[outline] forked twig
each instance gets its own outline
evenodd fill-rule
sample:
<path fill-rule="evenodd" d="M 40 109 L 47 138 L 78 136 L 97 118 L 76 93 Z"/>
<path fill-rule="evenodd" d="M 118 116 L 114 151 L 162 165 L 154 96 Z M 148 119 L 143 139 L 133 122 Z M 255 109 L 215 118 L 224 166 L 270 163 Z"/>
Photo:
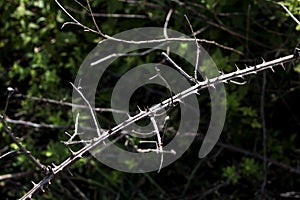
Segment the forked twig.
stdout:
<path fill-rule="evenodd" d="M 159 43 L 171 41 L 184 41 L 188 42 L 191 41 L 195 41 L 195 39 L 193 38 L 164 38 L 160 39 L 144 40 L 139 41 L 133 40 L 126 40 L 113 37 L 106 34 L 102 32 L 99 28 L 97 24 L 90 8 L 89 9 L 89 13 L 90 11 L 93 21 L 93 22 L 97 30 L 95 30 L 86 26 L 81 23 L 74 17 L 60 4 L 58 0 L 54 0 L 60 8 L 74 21 L 72 22 L 67 22 L 62 25 L 62 28 L 69 24 L 81 26 L 85 31 L 89 31 L 97 34 L 106 39 L 108 39 L 114 41 L 126 43 L 131 44 L 140 44 Z M 217 43 L 217 42 L 204 39 L 197 39 L 196 41 L 215 45 L 221 48 L 232 51 L 238 54 L 243 55 L 243 52 L 240 51 L 230 47 Z M 87 0 L 88 6 L 89 4 L 88 0 Z"/>

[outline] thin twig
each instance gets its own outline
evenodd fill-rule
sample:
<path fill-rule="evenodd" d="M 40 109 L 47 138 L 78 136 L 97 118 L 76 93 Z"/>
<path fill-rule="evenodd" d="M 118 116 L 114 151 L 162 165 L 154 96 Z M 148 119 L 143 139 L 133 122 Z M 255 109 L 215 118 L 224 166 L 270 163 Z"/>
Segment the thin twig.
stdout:
<path fill-rule="evenodd" d="M 16 173 L 6 174 L 0 175 L 0 181 L 2 181 L 8 179 L 15 179 L 22 178 L 31 174 L 35 171 L 33 170 L 28 170 L 30 171 Z"/>
<path fill-rule="evenodd" d="M 25 148 L 19 141 L 15 136 L 15 135 L 12 131 L 10 127 L 7 125 L 5 117 L 2 115 L 0 115 L 0 120 L 2 124 L 4 129 L 9 135 L 15 144 L 17 145 L 21 152 L 25 154 L 36 166 L 46 174 L 50 173 L 49 172 L 49 170 L 45 165 L 41 164 L 39 160 L 34 157 L 31 153 L 31 152 L 26 149 Z"/>
<path fill-rule="evenodd" d="M 179 72 L 181 74 L 188 80 L 192 82 L 197 83 L 196 80 L 192 79 L 194 78 L 189 75 L 179 66 L 164 52 L 162 52 L 161 55 L 162 55 L 176 68 Z"/>
<path fill-rule="evenodd" d="M 170 9 L 166 17 L 164 25 L 164 37 L 167 39 L 168 38 L 167 29 L 169 21 L 173 12 L 173 9 Z"/>
<path fill-rule="evenodd" d="M 77 194 L 81 197 L 81 199 L 85 200 L 89 200 L 90 199 L 86 197 L 86 196 L 79 188 L 73 181 L 68 178 L 66 178 L 69 183 L 74 189 Z"/>
<path fill-rule="evenodd" d="M 196 51 L 196 58 L 194 72 L 194 80 L 196 81 L 198 80 L 197 75 L 198 71 L 199 59 L 200 51 L 201 53 L 200 47 L 197 41 L 196 35 L 190 22 L 187 16 L 188 15 L 184 15 L 188 23 L 192 33 L 195 40 L 196 48 L 197 48 Z"/>
<path fill-rule="evenodd" d="M 2 123 L 4 130 L 8 133 L 10 137 L 16 145 L 17 145 L 21 152 L 25 154 L 39 169 L 43 171 L 43 173 L 47 174 L 49 173 L 49 169 L 44 165 L 39 162 L 39 160 L 34 157 L 20 142 L 15 136 L 14 132 L 12 130 L 7 124 L 6 119 L 6 115 L 5 113 L 8 107 L 8 103 L 11 96 L 14 91 L 13 89 L 9 87 L 8 89 L 7 87 L 8 93 L 9 91 L 3 115 L 0 115 L 0 122 Z"/>
<path fill-rule="evenodd" d="M 161 157 L 160 164 L 158 171 L 158 173 L 159 173 L 162 167 L 163 161 L 163 146 L 159 130 L 157 123 L 154 117 L 154 115 L 150 116 L 150 119 L 154 128 L 154 132 L 155 131 L 158 143 L 158 147 L 157 151 L 158 149 L 157 153 L 161 153 Z"/>
<path fill-rule="evenodd" d="M 15 94 L 14 97 L 20 98 L 24 98 L 29 99 L 34 101 L 38 101 L 41 102 L 54 104 L 62 106 L 66 106 L 74 108 L 85 108 L 89 109 L 89 107 L 85 105 L 75 104 L 68 102 L 55 100 L 53 99 L 39 97 L 31 96 L 20 94 Z M 120 113 L 124 114 L 128 113 L 126 111 L 109 108 L 94 108 L 92 109 L 96 112 L 103 112 Z"/>
<path fill-rule="evenodd" d="M 41 124 L 28 121 L 21 120 L 17 120 L 6 118 L 5 121 L 9 123 L 21 125 L 37 128 L 41 128 L 58 129 L 67 129 L 71 127 L 72 126 L 64 125 L 66 126 L 61 125 L 45 124 Z"/>
<path fill-rule="evenodd" d="M 105 36 L 100 29 L 97 23 L 96 22 L 95 18 L 94 17 L 93 12 L 90 5 L 89 0 L 86 0 L 88 7 L 88 9 L 90 13 L 94 24 L 98 32 L 101 36 L 105 37 Z"/>
<path fill-rule="evenodd" d="M 264 109 L 265 105 L 265 99 L 266 81 L 267 83 L 266 76 L 266 72 L 263 72 L 263 79 L 261 95 L 260 104 L 261 119 L 262 123 L 263 142 L 263 159 L 263 182 L 261 186 L 261 197 L 264 198 L 265 192 L 265 188 L 267 181 L 267 131 L 266 126 Z"/>
<path fill-rule="evenodd" d="M 300 21 L 290 12 L 288 8 L 285 7 L 283 3 L 278 3 L 283 9 L 284 7 L 284 9 L 292 18 L 298 25 L 300 25 Z"/>
<path fill-rule="evenodd" d="M 92 116 L 94 124 L 95 125 L 98 137 L 100 137 L 101 133 L 102 134 L 100 129 L 98 125 L 96 117 L 92 107 L 89 102 L 79 89 L 77 87 L 76 88 L 74 84 L 70 82 L 70 83 L 72 86 L 78 93 L 85 102 L 89 108 L 91 116 Z"/>

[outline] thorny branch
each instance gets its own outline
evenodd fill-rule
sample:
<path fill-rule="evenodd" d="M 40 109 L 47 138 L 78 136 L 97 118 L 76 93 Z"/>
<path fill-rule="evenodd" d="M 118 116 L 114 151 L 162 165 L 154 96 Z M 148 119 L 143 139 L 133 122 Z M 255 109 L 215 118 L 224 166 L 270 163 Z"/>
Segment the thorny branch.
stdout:
<path fill-rule="evenodd" d="M 11 128 L 7 125 L 6 118 L 6 111 L 8 107 L 9 100 L 14 91 L 11 87 L 7 88 L 8 92 L 7 100 L 5 106 L 3 114 L 0 115 L 0 121 L 2 124 L 4 129 L 8 134 L 15 144 L 18 146 L 19 150 L 31 160 L 43 173 L 47 174 L 49 173 L 49 169 L 47 167 L 40 163 L 40 161 L 33 156 L 30 151 L 27 150 L 20 142 L 16 137 L 14 133 Z"/>
<path fill-rule="evenodd" d="M 237 78 L 244 78 L 244 77 L 252 74 L 256 74 L 261 71 L 265 70 L 270 69 L 274 72 L 273 67 L 278 66 L 282 66 L 284 69 L 284 64 L 295 61 L 299 59 L 299 49 L 296 49 L 296 53 L 291 55 L 290 55 L 270 61 L 266 62 L 265 61 L 261 64 L 253 66 L 246 67 L 245 69 L 241 69 L 237 68 L 237 70 L 233 72 L 225 74 L 222 72 L 220 72 L 220 76 L 199 82 L 199 81 L 193 86 L 167 99 L 160 103 L 153 106 L 146 110 L 142 110 L 136 115 L 132 117 L 131 116 L 126 120 L 110 130 L 102 132 L 98 137 L 89 140 L 85 146 L 76 152 L 70 150 L 71 154 L 67 159 L 57 166 L 53 164 L 50 168 L 50 174 L 48 175 L 37 184 L 33 183 L 34 184 L 33 188 L 24 195 L 21 199 L 26 200 L 24 199 L 31 198 L 34 193 L 39 189 L 43 190 L 44 186 L 51 183 L 49 182 L 60 173 L 66 170 L 74 163 L 86 153 L 95 148 L 105 140 L 113 135 L 114 135 L 130 125 L 144 118 L 152 115 L 168 107 L 172 102 L 176 103 L 180 103 L 182 99 L 193 94 L 198 94 L 198 91 L 210 87 L 214 87 L 219 84 L 231 82 L 233 80 Z M 105 146 L 102 150 L 112 144 L 119 139 L 125 135 L 123 134 L 113 141 Z M 73 86 L 79 93 L 84 100 L 85 98 L 79 90 L 73 84 Z M 89 105 L 89 107 L 92 115 L 93 111 Z"/>

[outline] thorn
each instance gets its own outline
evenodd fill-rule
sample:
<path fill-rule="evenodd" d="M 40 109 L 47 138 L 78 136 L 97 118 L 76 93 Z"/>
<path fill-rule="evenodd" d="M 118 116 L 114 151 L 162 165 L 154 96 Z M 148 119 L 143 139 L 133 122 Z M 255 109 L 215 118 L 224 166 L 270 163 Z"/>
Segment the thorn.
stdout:
<path fill-rule="evenodd" d="M 201 94 L 197 91 L 199 90 L 195 90 L 191 92 L 193 93 L 192 94 L 200 95 Z"/>
<path fill-rule="evenodd" d="M 53 163 L 51 163 L 54 168 L 58 167 Z M 51 167 L 51 169 L 52 169 L 52 168 Z"/>
<path fill-rule="evenodd" d="M 265 61 L 261 56 L 261 58 L 263 62 L 264 64 L 265 62 Z"/>
<path fill-rule="evenodd" d="M 210 84 L 210 79 L 209 81 L 208 77 L 205 76 L 205 82 L 206 80 L 207 84 Z"/>
<path fill-rule="evenodd" d="M 214 88 L 215 89 L 216 89 L 215 84 L 211 84 L 210 86 Z"/>
<path fill-rule="evenodd" d="M 235 64 L 236 68 L 236 71 L 240 71 L 239 67 Z"/>
<path fill-rule="evenodd" d="M 286 70 L 283 63 L 281 63 L 281 67 L 285 70 Z"/>
<path fill-rule="evenodd" d="M 70 170 L 71 169 L 67 169 L 68 172 L 72 177 L 73 175 Z"/>
<path fill-rule="evenodd" d="M 184 103 L 181 99 L 177 99 L 174 101 L 184 104 Z"/>
<path fill-rule="evenodd" d="M 245 63 L 245 68 L 248 69 L 249 68 Z"/>
<path fill-rule="evenodd" d="M 272 65 L 271 67 L 270 65 L 270 69 L 271 69 L 274 74 L 275 72 Z"/>
<path fill-rule="evenodd" d="M 51 166 L 47 165 L 47 175 L 51 172 L 53 175 L 53 170 Z"/>
<path fill-rule="evenodd" d="M 69 152 L 70 152 L 72 157 L 73 157 L 77 154 L 75 152 L 70 149 L 72 148 L 68 148 Z"/>
<path fill-rule="evenodd" d="M 64 132 L 65 134 L 71 138 L 71 136 L 68 132 Z"/>
<path fill-rule="evenodd" d="M 230 82 L 238 85 L 242 85 L 246 84 L 246 81 L 242 82 L 238 82 L 236 81 L 230 80 Z"/>
<path fill-rule="evenodd" d="M 44 189 L 42 185 L 40 188 L 43 193 L 46 191 Z"/>
<path fill-rule="evenodd" d="M 126 113 L 129 119 L 133 118 L 128 114 L 130 113 Z"/>
<path fill-rule="evenodd" d="M 31 182 L 35 188 L 37 185 L 37 184 L 32 181 Z"/>
<path fill-rule="evenodd" d="M 145 108 L 146 112 L 149 112 L 150 110 L 148 106 L 146 107 Z"/>
<path fill-rule="evenodd" d="M 227 80 L 223 80 L 220 82 L 227 84 L 228 84 L 228 81 Z"/>
<path fill-rule="evenodd" d="M 140 113 L 141 112 L 142 112 L 141 108 L 137 105 L 137 107 Z"/>

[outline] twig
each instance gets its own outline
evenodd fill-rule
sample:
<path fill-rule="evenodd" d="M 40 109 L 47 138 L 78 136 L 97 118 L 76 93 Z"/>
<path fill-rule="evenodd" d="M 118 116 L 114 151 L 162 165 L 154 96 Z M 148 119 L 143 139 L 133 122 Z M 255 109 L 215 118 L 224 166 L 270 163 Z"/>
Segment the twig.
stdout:
<path fill-rule="evenodd" d="M 217 145 L 233 151 L 241 153 L 245 155 L 251 156 L 253 157 L 261 160 L 264 161 L 264 156 L 252 152 L 235 146 L 229 145 L 231 144 L 226 144 L 219 141 L 218 143 L 217 141 Z M 284 169 L 288 170 L 290 172 L 295 174 L 300 175 L 300 170 L 296 168 L 294 168 L 286 164 L 280 162 L 276 160 L 273 160 L 268 158 L 267 161 L 269 163 L 276 166 L 281 168 Z"/>
<path fill-rule="evenodd" d="M 290 10 L 286 8 L 283 4 L 284 3 L 278 3 L 283 9 L 284 7 L 284 9 L 292 18 L 298 25 L 300 25 L 300 21 L 289 11 Z"/>
<path fill-rule="evenodd" d="M 40 163 L 38 159 L 37 159 L 32 155 L 30 151 L 26 150 L 25 148 L 19 141 L 15 136 L 11 129 L 7 124 L 4 116 L 2 115 L 0 115 L 0 120 L 3 125 L 4 130 L 7 132 L 15 144 L 17 145 L 21 152 L 25 154 L 36 166 L 46 174 L 50 173 L 49 172 L 49 169 L 44 165 Z"/>
<path fill-rule="evenodd" d="M 95 17 L 99 17 L 116 18 L 131 18 L 142 19 L 146 19 L 149 17 L 145 15 L 133 14 L 129 14 L 113 13 L 91 13 L 93 14 L 88 13 L 86 14 L 90 16 L 93 15 Z M 69 6 L 65 6 L 65 8 L 75 13 L 83 14 L 82 13 L 82 12 L 73 8 Z M 89 12 L 89 11 L 86 7 L 85 9 Z"/>
<path fill-rule="evenodd" d="M 85 102 L 89 108 L 91 116 L 92 116 L 94 124 L 95 125 L 98 136 L 99 138 L 101 135 L 102 134 L 98 125 L 96 117 L 92 107 L 89 102 L 79 89 L 76 87 L 75 86 L 73 83 L 70 83 L 74 89 L 75 89 Z"/>
<path fill-rule="evenodd" d="M 89 0 L 86 0 L 88 7 L 88 9 L 90 13 L 94 24 L 98 32 L 101 36 L 105 37 L 105 36 L 99 28 L 98 24 L 97 24 L 95 19 L 90 5 Z"/>
<path fill-rule="evenodd" d="M 158 147 L 157 151 L 158 149 L 157 153 L 161 153 L 161 157 L 160 164 L 158 171 L 158 173 L 159 173 L 162 167 L 163 161 L 163 149 L 162 144 L 163 146 L 162 142 L 158 126 L 154 117 L 154 115 L 152 115 L 151 114 L 150 119 L 154 128 L 154 132 L 155 131 L 158 143 L 158 145 L 157 149 Z"/>
<path fill-rule="evenodd" d="M 63 126 L 48 124 L 41 124 L 28 121 L 19 120 L 15 120 L 7 118 L 6 117 L 6 122 L 14 124 L 25 125 L 23 126 L 28 126 L 36 128 L 41 128 L 58 129 L 67 129 L 71 127 L 72 126 Z"/>
<path fill-rule="evenodd" d="M 173 9 L 170 9 L 166 17 L 164 25 L 164 37 L 167 39 L 168 38 L 167 29 L 169 21 L 173 12 Z"/>
<path fill-rule="evenodd" d="M 262 123 L 263 142 L 262 147 L 263 145 L 263 182 L 261 186 L 261 197 L 264 198 L 265 192 L 265 188 L 267 181 L 267 131 L 266 126 L 264 109 L 265 105 L 265 97 L 266 81 L 267 83 L 266 76 L 266 72 L 263 72 L 263 79 L 261 95 L 260 104 L 261 119 Z"/>
<path fill-rule="evenodd" d="M 33 173 L 35 171 L 31 170 L 28 170 L 30 171 L 16 173 L 8 174 L 0 175 L 0 181 L 2 181 L 8 179 L 16 179 L 24 177 L 29 175 Z"/>
<path fill-rule="evenodd" d="M 37 97 L 20 94 L 15 94 L 14 97 L 20 98 L 24 98 L 29 99 L 34 101 L 38 101 L 48 103 L 54 104 L 62 106 L 66 106 L 74 108 L 85 108 L 89 109 L 89 107 L 85 105 L 75 104 L 68 102 L 60 101 L 52 99 L 47 98 Z M 94 111 L 99 112 L 104 112 L 119 113 L 126 114 L 126 111 L 109 108 L 93 108 Z"/>
<path fill-rule="evenodd" d="M 19 152 L 17 150 L 14 150 L 10 151 L 0 156 L 0 160 L 6 157 L 7 156 L 8 156 L 17 152 Z"/>
<path fill-rule="evenodd" d="M 79 188 L 73 181 L 68 178 L 66 178 L 69 183 L 74 189 L 77 194 L 82 198 L 80 199 L 89 200 L 86 196 Z"/>
<path fill-rule="evenodd" d="M 39 162 L 39 160 L 34 157 L 19 141 L 15 136 L 10 127 L 7 125 L 6 120 L 6 116 L 5 114 L 8 107 L 9 100 L 14 91 L 13 89 L 9 87 L 8 89 L 7 87 L 8 93 L 9 91 L 3 115 L 0 115 L 0 122 L 2 123 L 4 130 L 8 133 L 10 137 L 16 145 L 17 145 L 21 152 L 25 154 L 39 169 L 43 171 L 43 173 L 47 174 L 49 173 L 49 169 L 45 166 Z"/>
<path fill-rule="evenodd" d="M 196 51 L 196 59 L 195 63 L 194 76 L 194 80 L 196 81 L 198 80 L 197 76 L 198 70 L 199 61 L 199 57 L 200 51 L 201 53 L 200 47 L 197 41 L 196 35 L 190 22 L 187 16 L 188 15 L 184 15 L 188 23 L 192 33 L 195 40 L 196 48 L 197 48 Z"/>
<path fill-rule="evenodd" d="M 197 83 L 195 79 L 188 74 L 179 66 L 164 52 L 162 52 L 161 55 L 162 55 L 176 68 L 179 72 L 181 74 L 188 80 L 192 82 Z"/>
<path fill-rule="evenodd" d="M 7 88 L 8 93 L 7 98 L 5 105 L 4 112 L 3 110 L 3 115 L 5 115 L 8 107 L 10 97 L 11 97 L 14 92 L 14 89 L 10 87 Z"/>

